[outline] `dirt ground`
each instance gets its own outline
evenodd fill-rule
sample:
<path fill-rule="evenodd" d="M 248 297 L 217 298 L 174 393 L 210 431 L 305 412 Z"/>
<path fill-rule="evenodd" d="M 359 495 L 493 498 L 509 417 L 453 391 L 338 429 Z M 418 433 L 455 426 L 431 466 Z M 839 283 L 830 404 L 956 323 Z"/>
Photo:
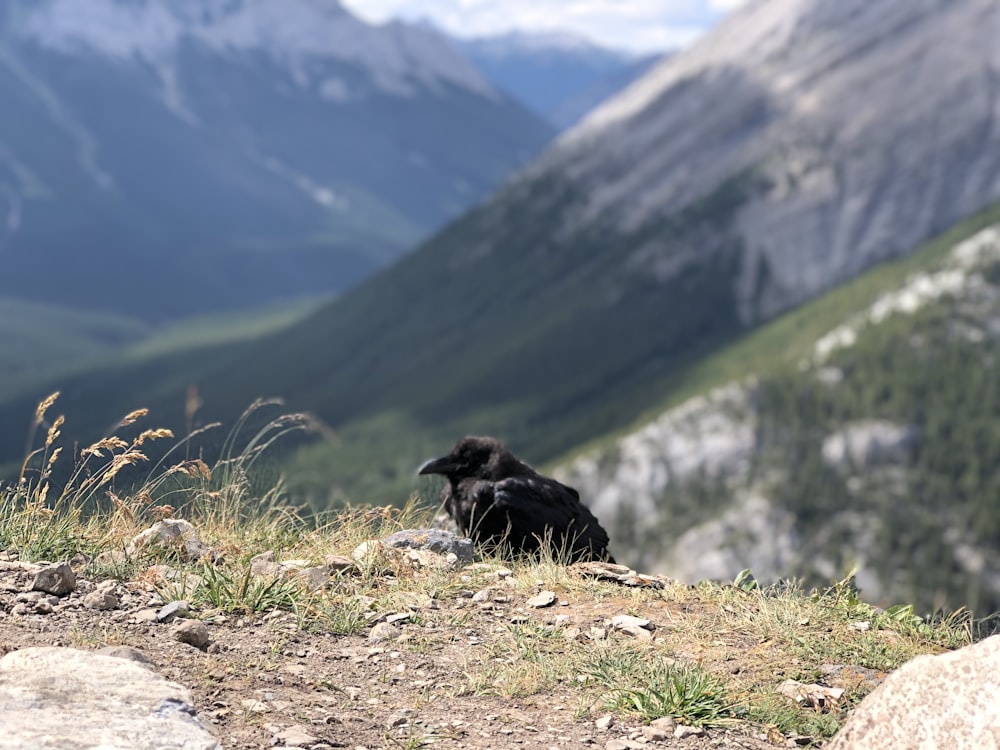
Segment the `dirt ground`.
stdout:
<path fill-rule="evenodd" d="M 208 612 L 195 613 L 208 624 L 210 644 L 204 651 L 174 640 L 171 624 L 151 621 L 161 603 L 146 585 L 117 584 L 120 607 L 104 612 L 83 607 L 83 598 L 96 584 L 84 579 L 48 613 L 35 613 L 23 600 L 33 575 L 11 563 L 0 571 L 0 654 L 32 646 L 67 646 L 91 650 L 110 645 L 129 645 L 149 656 L 159 673 L 191 690 L 201 721 L 231 750 L 274 747 L 329 748 L 609 748 L 773 748 L 761 730 L 747 725 L 708 730 L 703 736 L 650 738 L 641 721 L 614 717 L 571 684 L 520 697 L 503 697 L 503 690 L 475 689 L 475 675 L 491 665 L 517 661 L 493 648 L 493 637 L 513 623 L 579 629 L 604 628 L 610 616 L 635 608 L 631 597 L 571 595 L 542 610 L 526 607 L 527 596 L 514 592 L 476 602 L 472 588 L 434 599 L 423 595 L 398 612 L 372 612 L 358 634 L 344 635 L 300 631 L 291 613 L 281 612 L 251 618 Z M 669 616 L 670 602 L 651 602 L 641 614 L 655 622 Z M 628 635 L 616 633 L 607 636 L 626 639 Z"/>

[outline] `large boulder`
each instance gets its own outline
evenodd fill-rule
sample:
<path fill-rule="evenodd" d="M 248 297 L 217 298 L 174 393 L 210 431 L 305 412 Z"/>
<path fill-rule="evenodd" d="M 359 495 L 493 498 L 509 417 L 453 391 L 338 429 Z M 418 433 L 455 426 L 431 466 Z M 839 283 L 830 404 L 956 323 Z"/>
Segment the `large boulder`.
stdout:
<path fill-rule="evenodd" d="M 0 750 L 64 750 L 68 748 L 101 748 L 105 750 L 221 750 L 219 743 L 199 722 L 188 691 L 135 661 L 73 649 L 44 647 L 14 651 L 0 660 Z"/>
<path fill-rule="evenodd" d="M 971 646 L 942 655 L 918 657 L 894 672 L 856 708 L 843 728 L 827 747 L 828 750 L 936 750 L 943 748 L 958 750 L 998 750 L 1000 744 L 1000 636 L 995 636 Z"/>

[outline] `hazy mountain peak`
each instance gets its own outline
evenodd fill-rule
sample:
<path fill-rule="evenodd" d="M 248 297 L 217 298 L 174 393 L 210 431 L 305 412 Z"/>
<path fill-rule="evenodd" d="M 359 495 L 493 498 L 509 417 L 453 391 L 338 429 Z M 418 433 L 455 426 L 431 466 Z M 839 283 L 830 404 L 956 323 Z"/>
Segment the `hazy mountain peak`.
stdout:
<path fill-rule="evenodd" d="M 623 58 L 633 58 L 630 53 L 601 47 L 582 36 L 569 32 L 534 32 L 513 31 L 493 36 L 478 36 L 465 41 L 476 45 L 481 54 L 501 57 L 526 52 L 570 52 L 584 54 L 599 54 Z"/>
<path fill-rule="evenodd" d="M 351 15 L 337 0 L 168 0 L 49 0 L 23 6 L 14 32 L 49 49 L 68 54 L 91 52 L 122 60 L 137 57 L 159 62 L 175 53 L 182 38 L 195 39 L 220 53 L 261 52 L 292 68 L 296 78 L 301 80 L 306 62 L 311 59 L 340 61 L 365 69 L 380 89 L 397 94 L 411 94 L 414 80 L 432 88 L 443 83 L 490 96 L 492 88 L 476 68 L 450 47 L 446 40 L 434 31 L 403 24 L 372 26 Z"/>

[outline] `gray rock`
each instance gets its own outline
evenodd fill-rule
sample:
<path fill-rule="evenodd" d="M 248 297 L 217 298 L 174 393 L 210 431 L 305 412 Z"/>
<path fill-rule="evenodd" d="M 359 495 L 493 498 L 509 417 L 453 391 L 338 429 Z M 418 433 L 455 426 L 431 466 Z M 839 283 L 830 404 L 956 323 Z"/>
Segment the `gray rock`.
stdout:
<path fill-rule="evenodd" d="M 652 636 L 653 625 L 648 619 L 635 617 L 626 615 L 619 615 L 612 618 L 611 624 L 614 629 L 642 640 L 650 640 Z"/>
<path fill-rule="evenodd" d="M 175 625 L 171 632 L 172 637 L 178 641 L 192 646 L 201 650 L 206 650 L 210 642 L 210 638 L 209 631 L 205 623 L 198 620 L 183 620 Z"/>
<path fill-rule="evenodd" d="M 275 551 L 267 551 L 251 558 L 250 565 L 250 570 L 252 574 L 259 577 L 272 578 L 279 578 L 284 572 L 282 567 L 276 560 Z"/>
<path fill-rule="evenodd" d="M 615 717 L 609 714 L 601 717 L 595 721 L 595 725 L 598 730 L 605 731 L 611 728 L 615 722 Z"/>
<path fill-rule="evenodd" d="M 275 738 L 287 747 L 312 747 L 319 742 L 318 738 L 312 734 L 305 727 L 298 725 L 294 725 L 276 733 Z"/>
<path fill-rule="evenodd" d="M 36 591 L 42 591 L 57 596 L 64 596 L 72 592 L 76 586 L 76 576 L 68 562 L 42 568 L 36 575 L 32 587 Z"/>
<path fill-rule="evenodd" d="M 381 540 L 383 545 L 387 548 L 406 548 L 422 550 L 426 550 L 442 556 L 453 554 L 457 557 L 459 563 L 464 565 L 473 563 L 473 545 L 471 539 L 464 538 L 445 530 L 431 529 L 429 530 L 406 530 L 395 533 Z"/>
<path fill-rule="evenodd" d="M 400 628 L 390 623 L 383 622 L 375 625 L 368 634 L 368 639 L 373 641 L 386 640 L 396 640 L 401 634 Z"/>
<path fill-rule="evenodd" d="M 167 603 L 156 613 L 156 621 L 164 623 L 168 623 L 177 618 L 183 618 L 189 615 L 190 606 L 189 602 L 182 600 L 178 600 Z"/>
<path fill-rule="evenodd" d="M 132 539 L 126 550 L 129 557 L 134 557 L 144 550 L 156 548 L 177 551 L 187 560 L 196 560 L 213 556 L 212 550 L 202 541 L 198 532 L 190 522 L 180 519 L 166 519 L 155 524 Z"/>
<path fill-rule="evenodd" d="M 324 565 L 323 567 L 308 567 L 297 571 L 293 574 L 295 579 L 302 582 L 306 587 L 313 591 L 318 591 L 324 588 L 330 580 L 330 573 Z"/>
<path fill-rule="evenodd" d="M 34 591 L 18 594 L 15 598 L 15 605 L 11 612 L 18 615 L 29 614 L 51 614 L 54 610 L 54 606 L 59 603 L 59 598 L 40 591 Z"/>
<path fill-rule="evenodd" d="M 100 748 L 104 750 L 221 750 L 219 743 L 197 720 L 188 690 L 129 660 L 64 648 L 30 648 L 13 652 L 0 659 L 0 750 L 65 750 L 69 748 Z"/>
<path fill-rule="evenodd" d="M 116 609 L 120 604 L 119 598 L 114 592 L 105 590 L 96 590 L 91 592 L 84 597 L 83 603 L 86 608 L 101 611 Z"/>
<path fill-rule="evenodd" d="M 1000 635 L 944 655 L 918 657 L 895 671 L 855 709 L 842 729 L 827 746 L 827 750 L 866 750 L 873 747 L 882 750 L 919 750 L 936 748 L 981 749 L 1000 747 Z"/>
<path fill-rule="evenodd" d="M 134 620 L 138 622 L 151 623 L 158 621 L 158 610 L 150 608 L 146 608 L 135 612 L 132 616 Z"/>
<path fill-rule="evenodd" d="M 674 730 L 674 737 L 677 739 L 684 739 L 690 737 L 699 737 L 704 736 L 706 732 L 703 728 L 684 725 L 678 725 Z"/>
<path fill-rule="evenodd" d="M 556 594 L 551 591 L 543 591 L 538 594 L 530 598 L 526 602 L 526 606 L 533 608 L 543 608 L 551 606 L 556 602 L 557 598 Z"/>

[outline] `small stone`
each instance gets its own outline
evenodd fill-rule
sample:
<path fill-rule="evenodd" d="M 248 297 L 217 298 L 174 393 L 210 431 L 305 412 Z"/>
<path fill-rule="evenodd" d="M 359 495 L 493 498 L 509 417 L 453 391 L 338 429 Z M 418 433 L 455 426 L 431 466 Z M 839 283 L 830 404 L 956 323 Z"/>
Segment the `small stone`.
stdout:
<path fill-rule="evenodd" d="M 253 713 L 266 713 L 272 710 L 265 702 L 253 699 L 244 699 L 239 702 L 244 710 Z"/>
<path fill-rule="evenodd" d="M 684 725 L 677 725 L 674 731 L 674 737 L 677 739 L 684 739 L 688 737 L 699 737 L 704 736 L 706 732 L 703 728 Z"/>
<path fill-rule="evenodd" d="M 210 638 L 208 628 L 203 622 L 196 620 L 183 620 L 175 625 L 171 633 L 174 639 L 182 643 L 185 643 L 201 650 L 205 650 L 208 646 L 210 642 Z"/>
<path fill-rule="evenodd" d="M 68 563 L 62 563 L 45 567 L 38 572 L 31 588 L 36 591 L 42 591 L 57 596 L 64 596 L 72 592 L 76 586 L 76 576 Z"/>
<path fill-rule="evenodd" d="M 595 721 L 595 726 L 600 730 L 605 731 L 614 726 L 615 718 L 613 715 L 605 715 Z"/>
<path fill-rule="evenodd" d="M 416 568 L 425 568 L 439 570 L 456 570 L 460 566 L 458 557 L 453 553 L 448 553 L 443 555 L 433 551 L 425 549 L 406 549 L 401 558 Z"/>
<path fill-rule="evenodd" d="M 165 605 L 156 613 L 156 621 L 163 623 L 168 623 L 173 621 L 174 619 L 187 617 L 190 613 L 190 605 L 187 601 L 181 600 L 176 600 Z"/>
<path fill-rule="evenodd" d="M 306 728 L 299 725 L 295 725 L 276 733 L 276 738 L 287 746 L 314 746 L 320 739 L 309 733 Z"/>
<path fill-rule="evenodd" d="M 330 575 L 326 567 L 307 567 L 295 573 L 295 579 L 302 581 L 310 591 L 319 591 L 323 589 L 329 581 Z"/>
<path fill-rule="evenodd" d="M 131 557 L 148 548 L 158 548 L 178 551 L 188 560 L 198 560 L 206 556 L 211 557 L 213 553 L 211 549 L 203 543 L 198 532 L 190 522 L 180 519 L 166 519 L 158 522 L 133 538 L 126 549 L 126 553 Z"/>
<path fill-rule="evenodd" d="M 614 739 L 608 741 L 605 745 L 605 750 L 631 750 L 634 744 L 625 739 Z"/>
<path fill-rule="evenodd" d="M 528 599 L 526 603 L 527 606 L 533 608 L 543 608 L 551 606 L 556 602 L 557 598 L 555 593 L 550 591 L 542 591 L 537 595 Z"/>
<path fill-rule="evenodd" d="M 472 601 L 476 603 L 480 603 L 490 601 L 492 597 L 492 590 L 487 588 L 480 591 L 473 595 Z"/>
<path fill-rule="evenodd" d="M 663 717 L 656 719 L 651 722 L 652 727 L 673 733 L 676 727 L 676 720 L 671 716 Z"/>
<path fill-rule="evenodd" d="M 101 611 L 116 609 L 120 603 L 118 596 L 109 591 L 96 590 L 91 592 L 84 597 L 83 604 L 85 608 Z"/>
<path fill-rule="evenodd" d="M 400 629 L 394 625 L 386 622 L 382 622 L 375 625 L 368 634 L 368 639 L 372 641 L 389 640 L 396 640 L 401 634 Z"/>
<path fill-rule="evenodd" d="M 625 615 L 614 616 L 611 622 L 613 628 L 619 631 L 635 637 L 640 640 L 651 640 L 653 627 L 649 620 Z"/>
<path fill-rule="evenodd" d="M 387 728 L 391 729 L 409 724 L 414 713 L 412 709 L 402 709 L 391 714 L 386 722 Z"/>
<path fill-rule="evenodd" d="M 612 618 L 611 625 L 617 629 L 622 629 L 626 627 L 636 627 L 650 630 L 654 629 L 651 623 L 648 619 L 624 615 L 618 615 Z"/>
<path fill-rule="evenodd" d="M 387 548 L 394 549 L 403 548 L 429 551 L 445 558 L 450 554 L 455 555 L 454 567 L 459 567 L 473 563 L 473 545 L 471 539 L 460 537 L 450 532 L 437 529 L 425 530 L 402 530 L 386 537 L 380 541 Z"/>
<path fill-rule="evenodd" d="M 646 740 L 657 742 L 667 740 L 674 732 L 668 730 L 652 726 L 647 726 L 642 728 L 642 735 Z"/>
<path fill-rule="evenodd" d="M 157 610 L 153 609 L 143 609 L 135 612 L 132 616 L 136 622 L 145 622 L 150 623 L 157 622 Z"/>
<path fill-rule="evenodd" d="M 276 562 L 274 551 L 266 551 L 251 558 L 250 563 L 250 571 L 252 575 L 265 578 L 277 578 L 281 576 L 283 572 L 282 566 Z"/>
<path fill-rule="evenodd" d="M 850 627 L 855 630 L 861 632 L 865 632 L 869 630 L 872 624 L 868 621 L 859 621 L 851 623 Z"/>

